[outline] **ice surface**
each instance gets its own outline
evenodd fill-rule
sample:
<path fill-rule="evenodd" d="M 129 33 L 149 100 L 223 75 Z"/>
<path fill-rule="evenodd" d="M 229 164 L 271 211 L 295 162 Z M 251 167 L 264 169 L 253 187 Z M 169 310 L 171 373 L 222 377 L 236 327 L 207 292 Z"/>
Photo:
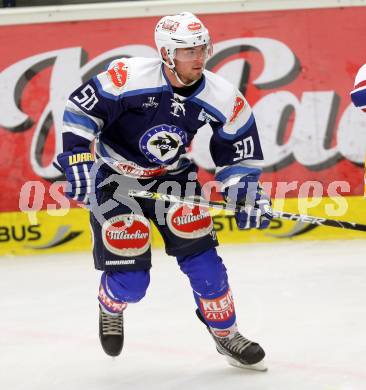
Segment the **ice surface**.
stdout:
<path fill-rule="evenodd" d="M 125 346 L 121 356 L 114 359 L 105 355 L 99 345 L 97 319 L 97 293 L 99 273 L 93 270 L 91 254 L 76 254 L 30 257 L 0 258 L 0 389 L 5 390 L 94 390 L 132 389 L 137 390 L 219 389 L 278 390 L 365 390 L 366 383 L 366 240 L 337 242 L 299 242 L 237 246 L 220 246 L 219 251 L 227 266 L 236 304 L 239 327 L 244 335 L 261 343 L 267 354 L 266 361 L 269 371 L 265 373 L 237 369 L 229 366 L 223 357 L 218 354 L 206 330 L 194 315 L 195 306 L 188 280 L 179 270 L 174 259 L 167 256 L 161 251 L 154 251 L 150 287 L 144 300 L 137 304 L 129 306 L 125 314 Z"/>

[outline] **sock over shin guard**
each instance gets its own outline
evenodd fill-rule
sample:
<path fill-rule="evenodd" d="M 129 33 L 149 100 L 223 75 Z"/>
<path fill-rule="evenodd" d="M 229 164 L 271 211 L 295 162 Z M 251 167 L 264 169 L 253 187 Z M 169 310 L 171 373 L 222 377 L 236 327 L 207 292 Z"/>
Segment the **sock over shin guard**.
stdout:
<path fill-rule="evenodd" d="M 215 248 L 203 252 L 192 255 L 177 258 L 180 268 L 189 278 L 197 305 L 207 325 L 215 329 L 228 329 L 234 326 L 236 319 L 234 304 L 228 282 L 228 278 L 225 267 Z"/>

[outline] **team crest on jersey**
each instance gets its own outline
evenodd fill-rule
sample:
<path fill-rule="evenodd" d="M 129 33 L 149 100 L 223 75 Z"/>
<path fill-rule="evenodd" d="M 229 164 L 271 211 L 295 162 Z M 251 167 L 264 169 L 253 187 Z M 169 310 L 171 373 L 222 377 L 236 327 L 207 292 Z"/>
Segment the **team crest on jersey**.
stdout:
<path fill-rule="evenodd" d="M 113 65 L 108 71 L 108 75 L 114 86 L 120 89 L 124 87 L 127 81 L 128 72 L 127 70 L 127 66 L 122 62 L 117 62 L 113 64 Z"/>
<path fill-rule="evenodd" d="M 119 256 L 126 256 L 128 257 L 141 255 L 147 251 L 150 245 L 150 226 L 149 222 L 145 217 L 133 214 L 122 214 L 111 218 L 105 222 L 102 227 L 102 239 L 105 247 L 111 252 Z"/>
<path fill-rule="evenodd" d="M 210 233 L 213 228 L 213 222 L 208 209 L 197 205 L 193 206 L 177 204 L 172 206 L 168 212 L 167 221 L 169 229 L 176 235 L 181 238 L 192 239 L 202 237 Z"/>
<path fill-rule="evenodd" d="M 175 157 L 180 147 L 181 146 L 187 144 L 187 136 L 185 132 L 177 127 L 163 124 L 154 127 L 150 129 L 144 134 L 140 140 L 139 145 L 141 151 L 147 158 L 151 162 L 162 164 L 167 164 Z"/>

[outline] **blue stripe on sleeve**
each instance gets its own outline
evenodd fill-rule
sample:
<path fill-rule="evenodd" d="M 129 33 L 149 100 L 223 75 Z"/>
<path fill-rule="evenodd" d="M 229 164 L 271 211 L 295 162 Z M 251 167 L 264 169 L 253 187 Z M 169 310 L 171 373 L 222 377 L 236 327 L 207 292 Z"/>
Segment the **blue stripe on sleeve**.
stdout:
<path fill-rule="evenodd" d="M 248 120 L 245 124 L 245 125 L 240 128 L 233 134 L 229 134 L 225 132 L 223 128 L 220 128 L 219 131 L 218 131 L 221 137 L 228 140 L 232 140 L 242 135 L 251 129 L 254 124 L 255 126 L 255 121 L 254 116 L 255 115 L 251 114 Z"/>
<path fill-rule="evenodd" d="M 239 176 L 239 175 L 243 177 L 249 175 L 257 176 L 259 178 L 260 175 L 263 169 L 252 167 L 237 166 L 239 165 L 236 166 L 231 166 L 226 168 L 221 171 L 216 175 L 216 179 L 221 182 L 222 182 L 228 179 L 229 177 L 234 176 Z"/>
<path fill-rule="evenodd" d="M 63 121 L 66 123 L 72 125 L 80 125 L 88 129 L 92 130 L 93 133 L 97 133 L 99 129 L 98 128 L 97 124 L 91 119 L 86 116 L 76 114 L 76 113 L 68 111 L 64 111 Z"/>

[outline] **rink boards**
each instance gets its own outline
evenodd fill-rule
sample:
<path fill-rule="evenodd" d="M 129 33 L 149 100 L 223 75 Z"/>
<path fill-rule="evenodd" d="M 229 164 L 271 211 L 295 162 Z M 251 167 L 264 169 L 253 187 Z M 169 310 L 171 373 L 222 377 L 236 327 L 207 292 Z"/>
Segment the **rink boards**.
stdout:
<path fill-rule="evenodd" d="M 128 56 L 153 57 L 157 54 L 151 34 L 160 14 L 189 10 L 198 14 L 210 30 L 214 45 L 214 56 L 208 61 L 207 68 L 227 79 L 243 92 L 253 108 L 265 158 L 261 180 L 275 202 L 274 209 L 361 223 L 365 223 L 364 176 L 364 163 L 366 148 L 366 114 L 354 108 L 349 96 L 357 70 L 365 61 L 363 37 L 366 8 L 364 1 L 336 0 L 298 2 L 249 0 L 245 2 L 235 0 L 177 1 L 153 3 L 135 2 L 134 6 L 123 2 L 97 5 L 7 10 L 0 11 L 0 73 L 0 132 L 2 151 L 0 158 L 0 254 L 48 253 L 90 249 L 90 236 L 87 211 L 74 207 L 68 211 L 60 192 L 60 173 L 51 165 L 62 148 L 62 117 L 67 97 L 83 81 L 103 68 L 113 58 Z M 267 231 L 237 231 L 233 215 L 214 215 L 214 225 L 221 243 L 231 243 L 265 241 L 364 238 L 366 233 L 275 220 Z M 214 165 L 208 149 L 211 133 L 206 125 L 192 142 L 190 153 L 199 170 L 200 184 L 213 180 Z M 152 243 L 154 247 L 162 247 L 161 239 L 153 228 Z M 46 212 L 49 205 L 62 209 L 52 216 Z M 33 214 L 20 213 L 29 206 L 38 211 Z M 238 153 L 245 152 L 239 142 Z M 308 209 L 305 201 L 307 197 L 311 198 Z M 333 22 L 329 35 L 329 20 Z M 11 36 L 12 45 L 7 44 Z"/>
<path fill-rule="evenodd" d="M 73 208 L 69 210 L 62 210 L 58 213 L 67 215 L 49 215 L 45 210 L 37 213 L 25 213 L 17 212 L 1 213 L 0 238 L 0 255 L 12 255 L 58 253 L 73 251 L 85 251 L 91 249 L 91 237 L 89 225 L 89 213 L 85 209 Z M 215 229 L 221 244 L 230 243 L 277 242 L 285 240 L 328 240 L 366 238 L 366 233 L 364 232 L 339 228 L 325 227 L 276 219 L 272 221 L 270 228 L 264 231 L 255 230 L 245 231 L 239 231 L 236 226 L 234 216 L 229 213 L 224 213 L 211 210 Z M 316 200 L 317 206 L 308 209 L 308 214 L 317 216 L 346 221 L 366 224 L 366 216 L 363 212 L 366 200 L 362 197 L 344 197 L 341 202 L 326 198 Z M 279 200 L 274 204 L 275 208 L 294 213 L 303 212 L 305 209 L 297 199 L 288 199 L 284 203 Z M 152 248 L 163 248 L 163 242 L 156 228 L 152 226 Z M 345 215 L 339 215 L 342 210 L 342 206 L 348 207 Z M 326 213 L 332 211 L 336 215 L 330 216 Z"/>

